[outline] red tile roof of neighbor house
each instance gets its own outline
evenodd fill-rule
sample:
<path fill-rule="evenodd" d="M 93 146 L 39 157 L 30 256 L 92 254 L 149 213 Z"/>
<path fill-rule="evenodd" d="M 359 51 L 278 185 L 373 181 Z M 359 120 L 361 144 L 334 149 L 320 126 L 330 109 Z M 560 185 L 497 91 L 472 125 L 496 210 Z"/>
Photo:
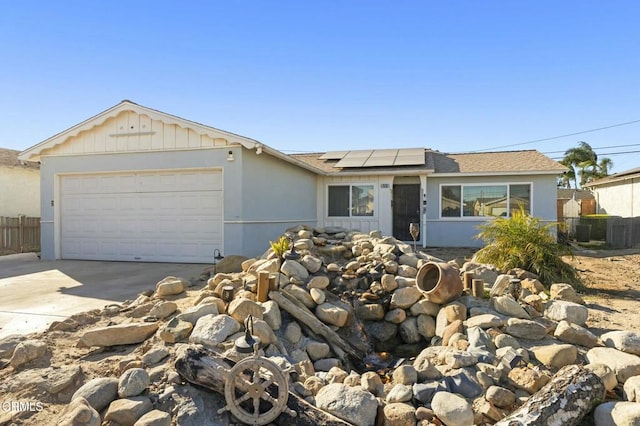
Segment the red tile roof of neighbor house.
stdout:
<path fill-rule="evenodd" d="M 19 167 L 33 169 L 39 169 L 40 165 L 36 162 L 24 161 L 19 160 L 18 155 L 20 151 L 9 149 L 4 148 L 0 148 L 0 166 Z"/>
<path fill-rule="evenodd" d="M 425 152 L 425 164 L 418 166 L 348 168 L 335 168 L 336 160 L 320 160 L 323 153 L 295 154 L 291 156 L 329 174 L 338 174 L 348 172 L 356 172 L 361 173 L 398 170 L 422 170 L 429 173 L 438 174 L 487 174 L 491 173 L 504 174 L 508 173 L 551 174 L 559 174 L 567 170 L 564 166 L 535 150 L 491 152 L 450 154 L 427 150 Z"/>

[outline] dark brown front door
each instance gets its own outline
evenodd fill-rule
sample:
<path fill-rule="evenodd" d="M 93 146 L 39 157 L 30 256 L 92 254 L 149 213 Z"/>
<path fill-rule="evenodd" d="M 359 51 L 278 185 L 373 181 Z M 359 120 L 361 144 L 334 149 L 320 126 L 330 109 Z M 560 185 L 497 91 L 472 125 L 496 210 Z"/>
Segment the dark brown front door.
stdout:
<path fill-rule="evenodd" d="M 420 223 L 420 184 L 393 184 L 393 236 L 399 240 L 404 241 L 413 241 L 409 231 L 409 223 Z"/>

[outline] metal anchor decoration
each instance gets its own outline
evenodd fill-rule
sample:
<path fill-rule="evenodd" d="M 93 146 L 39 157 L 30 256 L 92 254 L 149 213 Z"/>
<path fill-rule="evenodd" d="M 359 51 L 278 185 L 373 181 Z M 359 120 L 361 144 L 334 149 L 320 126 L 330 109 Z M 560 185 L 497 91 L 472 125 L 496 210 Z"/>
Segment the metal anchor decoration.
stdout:
<path fill-rule="evenodd" d="M 252 335 L 253 329 L 253 319 L 251 315 L 245 320 L 245 336 L 238 338 L 235 343 L 236 350 L 240 353 L 252 353 L 252 356 L 246 358 L 237 363 L 229 372 L 224 388 L 226 406 L 219 410 L 218 414 L 228 411 L 239 420 L 250 425 L 264 425 L 273 422 L 283 411 L 295 418 L 296 413 L 287 407 L 289 388 L 288 374 L 292 368 L 281 370 L 279 366 L 261 354 L 259 337 Z"/>

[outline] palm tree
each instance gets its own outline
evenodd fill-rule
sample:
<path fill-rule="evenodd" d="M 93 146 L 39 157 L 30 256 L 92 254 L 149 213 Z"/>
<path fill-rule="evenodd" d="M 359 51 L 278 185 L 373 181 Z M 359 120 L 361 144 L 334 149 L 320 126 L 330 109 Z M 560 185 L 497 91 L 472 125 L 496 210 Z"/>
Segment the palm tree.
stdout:
<path fill-rule="evenodd" d="M 609 169 L 613 163 L 609 158 L 602 158 L 599 164 L 597 155 L 591 146 L 587 142 L 580 141 L 578 147 L 568 149 L 560 163 L 569 168 L 569 171 L 565 173 L 566 177 L 561 180 L 569 182 L 573 179 L 575 187 L 578 188 L 577 175 L 580 174 L 580 186 L 592 180 L 607 176 Z"/>

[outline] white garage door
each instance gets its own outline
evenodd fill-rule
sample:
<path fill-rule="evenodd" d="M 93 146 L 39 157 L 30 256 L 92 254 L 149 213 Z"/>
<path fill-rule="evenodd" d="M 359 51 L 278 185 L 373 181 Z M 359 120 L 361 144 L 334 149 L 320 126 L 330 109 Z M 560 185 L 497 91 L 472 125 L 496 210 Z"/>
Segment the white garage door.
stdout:
<path fill-rule="evenodd" d="M 220 171 L 167 171 L 163 172 L 141 172 L 63 176 L 61 180 L 61 258 L 68 259 L 194 263 L 211 263 L 215 249 L 222 249 L 223 206 L 222 175 Z"/>

